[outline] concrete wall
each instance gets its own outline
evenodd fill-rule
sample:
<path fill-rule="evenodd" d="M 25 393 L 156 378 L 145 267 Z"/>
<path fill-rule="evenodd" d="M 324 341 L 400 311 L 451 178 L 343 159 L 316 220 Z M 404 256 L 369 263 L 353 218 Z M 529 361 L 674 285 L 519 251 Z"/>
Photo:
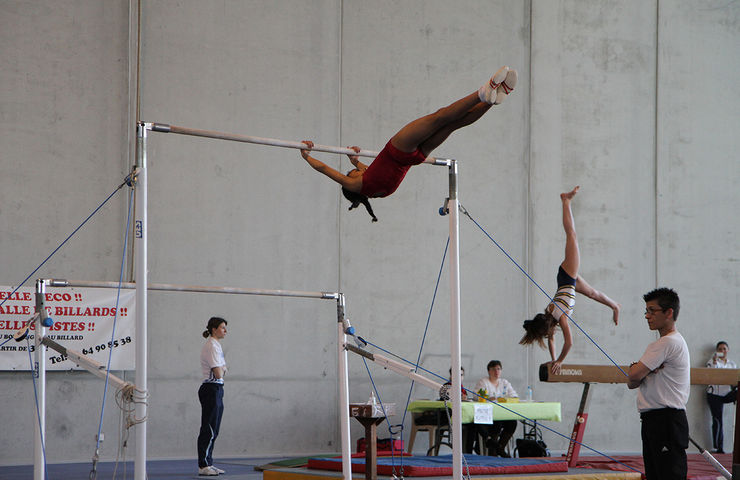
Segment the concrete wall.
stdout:
<path fill-rule="evenodd" d="M 693 366 L 702 366 L 717 339 L 740 345 L 731 315 L 738 307 L 737 185 L 740 170 L 731 156 L 737 149 L 738 5 L 724 2 L 561 1 L 359 1 L 198 2 L 165 0 L 141 6 L 140 120 L 259 136 L 379 149 L 403 124 L 473 91 L 504 62 L 521 73 L 515 93 L 475 124 L 455 134 L 435 153 L 460 160 L 460 203 L 548 293 L 564 251 L 558 193 L 577 184 L 583 187 L 573 205 L 581 248 L 583 277 L 623 304 L 621 325 L 614 327 L 607 308 L 579 298 L 574 320 L 619 364 L 636 360 L 655 335 L 645 327 L 641 294 L 657 285 L 675 286 L 684 301 L 678 326 L 690 344 Z M 409 360 L 417 357 L 447 237 L 448 219 L 437 213 L 447 194 L 446 168 L 416 166 L 393 197 L 372 202 L 380 221 L 374 225 L 363 211 L 351 211 L 335 185 L 310 169 L 296 151 L 155 133 L 148 138 L 150 282 L 345 292 L 348 315 L 362 337 Z M 0 3 L 0 35 L 3 41 L 0 95 L 3 175 L 0 179 L 0 247 L 4 285 L 18 284 L 117 186 L 132 164 L 131 143 L 136 115 L 136 2 L 61 1 Z M 218 456 L 329 452 L 338 450 L 335 307 L 332 301 L 153 292 L 149 298 L 150 347 L 149 456 L 193 458 L 199 418 L 197 358 L 207 317 L 218 313 L 230 321 L 224 347 L 229 365 L 225 419 L 216 451 Z M 523 393 L 531 383 L 537 399 L 563 402 L 563 422 L 546 425 L 567 436 L 581 395 L 578 386 L 541 384 L 536 379 L 537 365 L 548 359 L 545 350 L 520 348 L 521 322 L 541 309 L 547 300 L 471 221 L 461 218 L 462 341 L 466 383 L 470 388 L 492 358 L 504 360 L 504 375 Z M 85 460 L 93 453 L 103 385 L 83 372 L 50 372 L 47 458 Z M 127 206 L 121 194 L 34 276 L 116 280 Z M 623 386 L 596 385 L 584 443 L 602 451 L 640 451 L 639 422 L 632 393 Z M 33 388 L 28 373 L 1 372 L 4 434 L 0 436 L 1 463 L 31 462 Z M 449 299 L 445 266 L 421 358 L 424 368 L 443 374 L 449 369 Z M 404 406 L 410 385 L 406 380 L 369 365 L 383 400 Z M 701 388 L 693 387 L 688 409 L 693 437 L 707 444 L 709 419 Z M 610 361 L 579 331 L 568 362 L 606 364 Z M 372 389 L 364 364 L 351 357 L 350 401 L 365 401 Z M 104 459 L 116 458 L 117 412 L 112 400 L 106 407 Z M 546 431 L 545 440 L 553 450 L 566 449 L 568 440 Z M 333 155 L 316 154 L 338 169 L 348 169 L 348 161 Z M 416 386 L 413 398 L 434 398 L 434 393 Z"/>

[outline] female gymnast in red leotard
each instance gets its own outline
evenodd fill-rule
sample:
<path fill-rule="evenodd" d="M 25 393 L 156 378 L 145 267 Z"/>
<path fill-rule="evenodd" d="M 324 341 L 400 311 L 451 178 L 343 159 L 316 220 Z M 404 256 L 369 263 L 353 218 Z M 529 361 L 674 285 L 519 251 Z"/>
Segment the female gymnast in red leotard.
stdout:
<path fill-rule="evenodd" d="M 368 198 L 385 197 L 395 192 L 411 166 L 423 163 L 429 154 L 446 140 L 451 133 L 478 120 L 493 105 L 500 104 L 515 87 L 517 80 L 517 71 L 503 66 L 476 92 L 472 93 L 433 113 L 417 119 L 408 124 L 395 134 L 369 166 L 362 163 L 357 155 L 347 155 L 355 168 L 345 175 L 311 156 L 310 152 L 314 144 L 307 140 L 303 141 L 307 148 L 301 150 L 301 154 L 311 167 L 327 176 L 341 185 L 344 196 L 352 203 L 349 210 L 363 204 L 374 221 L 378 221 L 369 203 Z M 359 147 L 353 146 L 351 149 L 359 153 Z"/>

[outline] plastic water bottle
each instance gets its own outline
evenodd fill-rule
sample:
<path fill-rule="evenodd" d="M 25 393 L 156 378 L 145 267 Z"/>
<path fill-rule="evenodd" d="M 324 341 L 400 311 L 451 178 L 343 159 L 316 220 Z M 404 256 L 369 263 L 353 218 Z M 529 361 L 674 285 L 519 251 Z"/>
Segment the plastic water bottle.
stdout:
<path fill-rule="evenodd" d="M 371 391 L 371 394 L 367 403 L 369 405 L 373 405 L 373 406 L 377 405 L 377 400 L 374 391 L 375 390 Z"/>
<path fill-rule="evenodd" d="M 531 385 L 528 385 L 527 390 L 527 401 L 530 402 L 532 401 L 533 391 Z"/>

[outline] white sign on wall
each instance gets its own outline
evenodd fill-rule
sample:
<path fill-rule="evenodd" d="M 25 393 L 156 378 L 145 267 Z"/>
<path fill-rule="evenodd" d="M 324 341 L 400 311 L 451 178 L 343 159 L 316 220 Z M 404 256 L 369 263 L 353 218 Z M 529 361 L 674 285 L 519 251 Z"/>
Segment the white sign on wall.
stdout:
<path fill-rule="evenodd" d="M 108 288 L 60 288 L 46 287 L 45 300 L 46 311 L 55 323 L 45 331 L 48 338 L 71 350 L 87 355 L 105 366 L 112 350 L 111 370 L 133 370 L 135 355 L 134 339 L 135 319 L 135 290 L 125 289 L 120 290 L 118 312 L 116 306 L 117 290 Z M 12 339 L 13 334 L 24 327 L 35 313 L 35 287 L 22 287 L 14 293 L 14 287 L 0 286 L 0 364 L 0 370 L 30 370 L 29 349 L 33 352 L 36 332 L 32 329 L 28 336 L 29 340 L 16 341 Z M 83 370 L 53 350 L 43 347 L 45 352 L 47 370 Z M 115 317 L 115 335 L 112 336 Z"/>

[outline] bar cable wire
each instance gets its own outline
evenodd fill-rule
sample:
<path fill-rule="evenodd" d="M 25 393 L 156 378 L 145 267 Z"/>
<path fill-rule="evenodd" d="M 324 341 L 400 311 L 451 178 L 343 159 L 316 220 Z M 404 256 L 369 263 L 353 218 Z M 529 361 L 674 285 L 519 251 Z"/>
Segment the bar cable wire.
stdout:
<path fill-rule="evenodd" d="M 126 255 L 130 228 L 130 224 L 134 195 L 134 188 L 130 188 L 127 213 L 126 225 L 124 230 L 122 254 L 120 267 L 118 287 L 116 292 L 115 313 L 113 317 L 113 321 L 111 335 L 111 340 L 109 344 L 108 356 L 101 408 L 95 450 L 92 459 L 92 467 L 89 476 L 89 480 L 95 480 L 97 477 L 97 465 L 99 458 L 99 453 L 104 415 L 109 381 L 110 371 L 116 328 L 119 312 L 120 297 L 122 286 L 126 262 Z"/>

